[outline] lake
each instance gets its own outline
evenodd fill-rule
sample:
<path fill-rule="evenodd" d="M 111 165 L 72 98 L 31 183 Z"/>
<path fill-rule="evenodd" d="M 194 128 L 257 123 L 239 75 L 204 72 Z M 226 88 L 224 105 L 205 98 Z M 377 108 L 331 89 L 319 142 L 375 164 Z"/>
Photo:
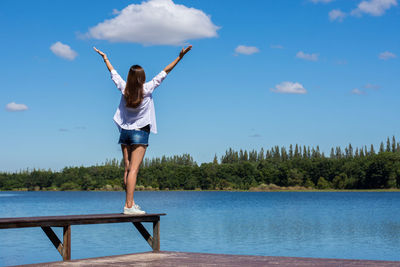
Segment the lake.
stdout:
<path fill-rule="evenodd" d="M 149 213 L 167 213 L 161 220 L 161 250 L 195 252 L 303 257 L 390 260 L 400 260 L 400 192 L 244 192 L 157 191 L 153 192 L 135 192 L 136 203 Z M 125 192 L 6 192 L 0 193 L 0 217 L 15 217 L 76 214 L 115 213 L 122 212 L 125 196 Z M 150 247 L 130 222 L 117 224 L 84 225 L 72 226 L 72 259 L 105 256 L 150 251 Z M 60 261 L 61 257 L 40 228 L 0 229 L 0 266 L 55 261 Z M 62 228 L 53 228 L 60 237 L 62 232 Z M 149 229 L 151 224 L 143 224 Z"/>

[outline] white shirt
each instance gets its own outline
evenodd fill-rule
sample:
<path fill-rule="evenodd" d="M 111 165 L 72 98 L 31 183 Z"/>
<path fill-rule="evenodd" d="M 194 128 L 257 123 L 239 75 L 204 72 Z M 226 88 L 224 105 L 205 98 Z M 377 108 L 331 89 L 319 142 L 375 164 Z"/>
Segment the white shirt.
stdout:
<path fill-rule="evenodd" d="M 120 103 L 113 118 L 118 127 L 124 129 L 130 130 L 135 129 L 139 129 L 149 124 L 150 124 L 150 132 L 157 133 L 156 119 L 155 112 L 154 104 L 152 96 L 154 89 L 160 85 L 167 75 L 166 71 L 162 71 L 151 80 L 143 85 L 143 99 L 140 105 L 136 108 L 132 108 L 126 107 L 126 102 L 124 96 L 124 92 L 126 85 L 126 83 L 117 72 L 114 68 L 111 72 L 111 77 L 113 81 L 117 87 L 122 93 Z"/>

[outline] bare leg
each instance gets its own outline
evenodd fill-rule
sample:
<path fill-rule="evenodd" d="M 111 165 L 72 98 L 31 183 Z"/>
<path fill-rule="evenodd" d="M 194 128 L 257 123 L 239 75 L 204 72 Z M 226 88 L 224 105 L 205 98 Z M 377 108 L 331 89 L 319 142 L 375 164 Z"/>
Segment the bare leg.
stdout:
<path fill-rule="evenodd" d="M 125 170 L 124 171 L 124 183 L 126 186 L 126 180 L 128 172 L 131 157 L 131 153 L 132 147 L 130 146 L 121 144 L 121 149 L 123 154 L 124 166 Z"/>
<path fill-rule="evenodd" d="M 131 147 L 131 159 L 130 157 L 128 172 L 126 180 L 126 205 L 129 209 L 130 208 L 135 204 L 134 201 L 133 197 L 136 184 L 137 176 L 139 169 L 141 163 L 145 154 L 147 146 L 141 145 L 134 145 L 132 146 Z"/>

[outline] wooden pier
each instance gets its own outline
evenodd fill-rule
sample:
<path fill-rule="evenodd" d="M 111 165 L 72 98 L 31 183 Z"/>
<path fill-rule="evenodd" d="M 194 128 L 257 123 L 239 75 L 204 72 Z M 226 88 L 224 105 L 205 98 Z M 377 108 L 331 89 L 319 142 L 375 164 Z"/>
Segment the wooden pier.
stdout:
<path fill-rule="evenodd" d="M 280 266 L 313 267 L 321 266 L 334 267 L 379 267 L 400 266 L 400 262 L 390 261 L 355 260 L 335 259 L 301 258 L 283 257 L 261 256 L 235 255 L 199 253 L 174 252 L 160 251 L 162 252 L 152 252 L 93 258 L 76 260 L 24 265 L 32 267 L 46 266 L 50 267 L 77 266 L 136 266 L 157 267 L 161 266 L 170 267 L 190 266 L 191 267 L 221 267 L 225 266 L 240 267 Z"/>
<path fill-rule="evenodd" d="M 327 259 L 265 256 L 235 255 L 200 253 L 178 252 L 160 251 L 160 217 L 166 214 L 125 215 L 117 212 L 117 214 L 71 215 L 57 216 L 25 217 L 13 218 L 0 218 L 0 229 L 18 228 L 27 227 L 41 227 L 44 232 L 59 252 L 62 257 L 63 261 L 23 265 L 26 266 L 146 266 L 150 267 L 161 266 L 200 266 L 204 267 L 241 266 L 297 266 L 301 267 L 318 266 L 342 266 L 357 267 L 380 266 L 384 267 L 393 266 L 400 266 L 400 261 L 347 260 L 345 259 Z M 114 223 L 122 223 L 125 222 L 131 222 L 141 234 L 148 243 L 152 249 L 152 252 L 140 253 L 112 256 L 94 258 L 71 260 L 71 225 Z M 61 242 L 54 232 L 51 227 L 63 227 L 63 239 Z M 152 237 L 141 223 L 153 223 L 153 235 Z"/>
<path fill-rule="evenodd" d="M 96 224 L 131 222 L 136 228 L 154 251 L 160 251 L 160 216 L 166 215 L 165 213 L 155 214 L 133 215 L 127 215 L 120 213 L 116 213 L 114 214 L 101 214 L 79 215 L 48 216 L 30 217 L 0 218 L 0 229 L 20 228 L 29 227 L 41 227 L 44 232 L 61 255 L 64 261 L 71 259 L 71 225 Z M 63 227 L 63 239 L 61 242 L 51 227 Z M 144 222 L 149 223 L 153 223 L 153 236 L 151 236 L 142 224 Z"/>

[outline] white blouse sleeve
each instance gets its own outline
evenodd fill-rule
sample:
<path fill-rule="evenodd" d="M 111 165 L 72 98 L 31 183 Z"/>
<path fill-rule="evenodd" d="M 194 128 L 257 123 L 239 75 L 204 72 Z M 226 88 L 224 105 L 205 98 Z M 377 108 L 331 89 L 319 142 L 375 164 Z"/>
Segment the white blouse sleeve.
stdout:
<path fill-rule="evenodd" d="M 155 76 L 152 80 L 144 84 L 145 93 L 150 94 L 154 91 L 154 89 L 158 87 L 161 83 L 167 76 L 167 74 L 163 69 L 159 74 Z"/>
<path fill-rule="evenodd" d="M 111 78 L 119 90 L 122 92 L 125 90 L 126 84 L 126 83 L 117 72 L 114 68 L 112 71 L 111 69 Z"/>

